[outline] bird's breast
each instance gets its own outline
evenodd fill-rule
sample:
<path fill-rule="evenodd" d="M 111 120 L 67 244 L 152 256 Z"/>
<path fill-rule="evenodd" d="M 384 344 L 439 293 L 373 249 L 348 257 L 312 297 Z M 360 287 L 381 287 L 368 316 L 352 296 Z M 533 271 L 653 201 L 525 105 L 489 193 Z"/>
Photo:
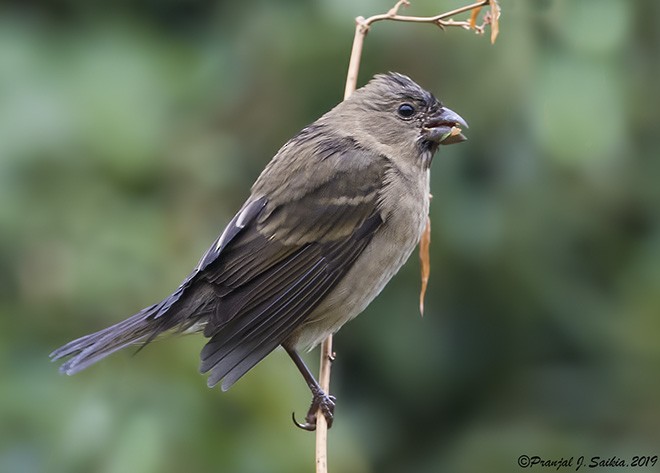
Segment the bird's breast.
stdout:
<path fill-rule="evenodd" d="M 336 332 L 342 325 L 362 312 L 399 270 L 407 260 L 420 239 L 425 227 L 429 209 L 429 171 L 420 171 L 423 173 L 413 185 L 406 180 L 396 179 L 389 183 L 390 187 L 382 198 L 381 210 L 384 221 L 360 256 L 345 276 L 291 337 L 292 342 L 299 348 L 311 349 L 332 333 Z"/>

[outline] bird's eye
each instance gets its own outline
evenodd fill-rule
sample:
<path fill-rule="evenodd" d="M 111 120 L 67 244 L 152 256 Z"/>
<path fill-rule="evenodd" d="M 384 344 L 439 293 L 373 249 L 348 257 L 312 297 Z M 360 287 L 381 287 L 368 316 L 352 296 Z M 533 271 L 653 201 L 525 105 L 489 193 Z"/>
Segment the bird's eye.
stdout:
<path fill-rule="evenodd" d="M 400 105 L 397 111 L 398 115 L 403 118 L 409 118 L 413 116 L 414 115 L 416 111 L 413 105 L 412 105 L 408 103 L 403 103 L 405 104 Z"/>

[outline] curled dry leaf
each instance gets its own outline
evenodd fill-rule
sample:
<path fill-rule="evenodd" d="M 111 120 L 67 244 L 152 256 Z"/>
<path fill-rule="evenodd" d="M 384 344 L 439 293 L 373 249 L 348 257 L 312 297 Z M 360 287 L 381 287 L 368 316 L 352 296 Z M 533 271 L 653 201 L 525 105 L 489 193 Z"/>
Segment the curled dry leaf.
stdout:
<path fill-rule="evenodd" d="M 479 14 L 481 10 L 481 6 L 472 10 L 469 21 L 469 25 L 470 29 L 475 29 L 476 27 L 476 22 Z"/>
<path fill-rule="evenodd" d="M 421 238 L 419 246 L 420 250 L 421 281 L 420 300 L 420 313 L 423 317 L 424 311 L 424 300 L 430 274 L 430 250 L 431 228 L 431 222 L 428 216 L 426 226 Z"/>
<path fill-rule="evenodd" d="M 483 23 L 480 25 L 477 24 L 478 17 L 481 11 L 482 7 L 478 7 L 472 10 L 468 24 L 470 29 L 474 30 L 480 34 L 484 32 L 484 26 L 490 24 L 491 28 L 491 43 L 494 44 L 499 33 L 499 20 L 501 12 L 501 8 L 499 5 L 498 0 L 490 0 L 487 4 L 490 5 L 490 9 L 485 15 Z"/>
<path fill-rule="evenodd" d="M 501 9 L 499 5 L 497 0 L 490 0 L 490 14 L 491 20 L 490 18 L 491 26 L 491 44 L 494 44 L 499 33 L 499 20 L 501 12 Z"/>

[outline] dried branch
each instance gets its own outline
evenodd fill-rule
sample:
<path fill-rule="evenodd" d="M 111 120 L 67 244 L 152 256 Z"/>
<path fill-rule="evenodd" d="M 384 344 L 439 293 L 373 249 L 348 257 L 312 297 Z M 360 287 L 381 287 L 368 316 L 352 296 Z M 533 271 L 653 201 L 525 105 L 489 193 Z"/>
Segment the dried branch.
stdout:
<path fill-rule="evenodd" d="M 483 34 L 486 25 L 490 24 L 492 30 L 491 41 L 494 42 L 499 30 L 498 25 L 500 10 L 497 0 L 483 0 L 454 10 L 430 17 L 403 16 L 398 14 L 401 7 L 410 5 L 409 0 L 399 0 L 387 13 L 372 16 L 368 18 L 356 17 L 356 27 L 354 39 L 349 65 L 344 96 L 345 99 L 355 90 L 356 86 L 364 40 L 372 24 L 384 20 L 404 22 L 434 24 L 442 29 L 449 27 L 459 27 L 469 30 L 473 30 L 478 34 Z M 481 25 L 476 25 L 476 19 L 481 8 L 488 5 L 492 6 Z M 470 19 L 466 21 L 455 21 L 451 17 L 471 10 L 473 13 Z"/>
<path fill-rule="evenodd" d="M 495 42 L 499 29 L 500 8 L 496 0 L 484 0 L 450 11 L 432 17 L 400 16 L 399 11 L 402 7 L 411 5 L 409 0 L 398 0 L 394 6 L 386 13 L 365 18 L 360 16 L 356 18 L 356 26 L 349 64 L 344 95 L 344 99 L 348 98 L 356 88 L 364 40 L 372 24 L 381 21 L 391 21 L 434 24 L 444 30 L 447 27 L 460 27 L 467 30 L 472 30 L 479 34 L 483 34 L 487 25 L 491 25 L 491 42 Z M 316 435 L 316 473 L 327 473 L 327 424 L 324 416 L 319 410 L 317 414 Z M 420 310 L 423 314 L 424 302 L 424 296 L 430 272 L 429 252 L 430 236 L 430 220 L 429 218 L 420 245 L 420 257 L 422 264 L 422 290 L 420 296 Z M 329 394 L 331 361 L 335 359 L 332 350 L 332 334 L 323 343 L 321 349 L 319 383 L 324 391 Z M 473 12 L 469 20 L 461 21 L 455 21 L 452 17 L 469 11 Z M 476 24 L 480 9 L 489 5 L 490 9 L 484 16 L 482 24 Z"/>
<path fill-rule="evenodd" d="M 316 473 L 327 473 L 327 423 L 324 415 L 319 411 L 317 413 L 316 436 Z M 321 357 L 319 379 L 319 383 L 322 389 L 329 394 L 331 364 L 334 359 L 335 355 L 332 349 L 332 334 L 323 341 L 321 348 Z"/>

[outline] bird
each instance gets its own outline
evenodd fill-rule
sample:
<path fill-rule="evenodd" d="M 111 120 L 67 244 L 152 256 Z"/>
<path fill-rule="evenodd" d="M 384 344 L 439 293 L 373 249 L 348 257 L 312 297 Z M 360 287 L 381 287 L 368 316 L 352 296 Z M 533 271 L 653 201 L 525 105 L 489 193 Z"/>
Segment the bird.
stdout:
<path fill-rule="evenodd" d="M 363 311 L 405 263 L 422 236 L 429 212 L 431 163 L 440 145 L 459 143 L 467 139 L 462 132 L 468 123 L 406 75 L 391 72 L 375 75 L 369 82 L 286 142 L 267 165 L 253 185 L 249 197 L 178 288 L 166 298 L 109 327 L 74 340 L 50 353 L 51 360 L 64 360 L 59 371 L 71 376 L 128 345 L 145 345 L 164 334 L 200 332 L 209 340 L 201 350 L 200 373 L 208 373 L 207 386 L 220 385 L 225 391 L 276 348 L 283 347 L 301 373 L 313 396 L 304 423 L 294 422 L 304 430 L 315 430 L 318 411 L 332 427 L 336 399 L 321 388 L 299 353 L 311 349 Z"/>

